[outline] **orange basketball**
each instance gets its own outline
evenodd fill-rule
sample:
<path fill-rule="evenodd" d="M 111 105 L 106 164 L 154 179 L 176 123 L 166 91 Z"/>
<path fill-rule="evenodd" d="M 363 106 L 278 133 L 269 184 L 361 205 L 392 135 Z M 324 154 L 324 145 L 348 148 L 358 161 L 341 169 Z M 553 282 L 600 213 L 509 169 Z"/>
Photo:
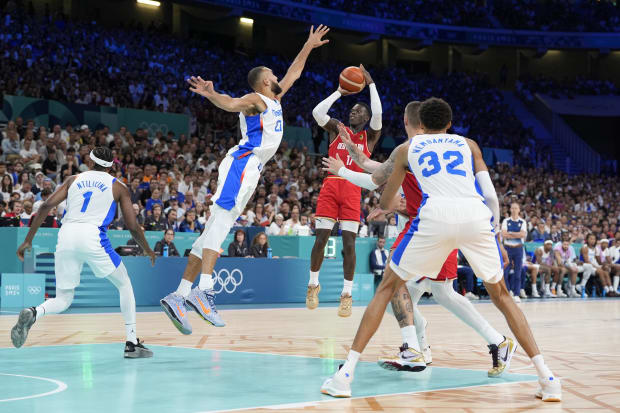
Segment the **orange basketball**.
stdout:
<path fill-rule="evenodd" d="M 351 66 L 344 69 L 341 73 L 339 77 L 339 85 L 344 89 L 350 92 L 356 93 L 361 91 L 365 86 L 365 80 L 362 72 L 360 68 L 355 66 Z"/>

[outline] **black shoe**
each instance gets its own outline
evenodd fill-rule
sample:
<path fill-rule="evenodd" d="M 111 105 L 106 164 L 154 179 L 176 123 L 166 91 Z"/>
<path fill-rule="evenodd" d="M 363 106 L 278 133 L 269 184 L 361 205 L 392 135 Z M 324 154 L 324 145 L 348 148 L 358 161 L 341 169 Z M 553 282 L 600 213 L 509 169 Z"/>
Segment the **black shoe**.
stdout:
<path fill-rule="evenodd" d="M 25 342 L 27 338 L 30 329 L 36 320 L 36 316 L 37 312 L 35 307 L 22 309 L 19 315 L 16 325 L 12 328 L 11 333 L 11 339 L 13 344 L 16 348 L 20 348 Z"/>
<path fill-rule="evenodd" d="M 153 357 L 153 352 L 149 349 L 145 347 L 141 341 L 137 338 L 137 345 L 129 341 L 126 341 L 124 354 L 124 358 L 148 358 Z"/>

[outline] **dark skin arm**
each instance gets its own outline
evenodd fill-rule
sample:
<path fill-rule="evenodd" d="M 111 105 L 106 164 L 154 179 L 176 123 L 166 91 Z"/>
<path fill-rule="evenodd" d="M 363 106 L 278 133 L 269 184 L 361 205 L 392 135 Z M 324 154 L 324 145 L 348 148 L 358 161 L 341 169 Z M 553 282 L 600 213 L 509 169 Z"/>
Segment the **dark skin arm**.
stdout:
<path fill-rule="evenodd" d="M 156 257 L 155 252 L 150 247 L 144 236 L 144 233 L 139 225 L 138 225 L 132 203 L 130 194 L 128 188 L 123 184 L 117 181 L 114 182 L 113 189 L 114 197 L 118 202 L 126 224 L 127 229 L 129 230 L 133 238 L 144 251 L 146 255 L 150 257 L 151 263 L 154 266 Z"/>
<path fill-rule="evenodd" d="M 32 247 L 32 241 L 41 225 L 49 214 L 51 210 L 57 206 L 68 197 L 68 189 L 77 176 L 71 176 L 61 185 L 54 192 L 47 200 L 42 203 L 36 215 L 32 221 L 29 231 L 23 243 L 19 247 L 17 251 L 17 255 L 20 261 L 24 261 L 24 252 Z"/>

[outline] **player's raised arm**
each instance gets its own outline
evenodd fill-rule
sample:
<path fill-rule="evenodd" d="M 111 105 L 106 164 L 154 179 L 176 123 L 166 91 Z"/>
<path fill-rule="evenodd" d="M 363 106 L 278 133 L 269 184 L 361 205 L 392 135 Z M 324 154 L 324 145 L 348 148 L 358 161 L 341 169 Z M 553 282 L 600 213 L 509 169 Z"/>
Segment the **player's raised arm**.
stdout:
<path fill-rule="evenodd" d="M 219 93 L 214 90 L 213 82 L 204 80 L 200 76 L 196 77 L 192 76 L 186 81 L 189 83 L 191 91 L 205 97 L 217 107 L 228 112 L 240 112 L 246 115 L 253 115 L 262 112 L 266 108 L 264 103 L 260 97 L 254 93 L 248 94 L 240 98 L 233 98 L 228 95 Z"/>
<path fill-rule="evenodd" d="M 118 200 L 122 214 L 126 224 L 127 228 L 130 232 L 133 238 L 143 250 L 147 256 L 149 256 L 151 260 L 151 264 L 154 265 L 156 256 L 146 240 L 143 231 L 138 224 L 136 218 L 128 188 L 123 184 L 117 181 L 114 184 L 114 189 L 118 196 Z"/>
<path fill-rule="evenodd" d="M 311 26 L 308 38 L 306 42 L 299 53 L 296 57 L 285 75 L 279 83 L 282 89 L 281 93 L 277 96 L 280 100 L 292 86 L 297 79 L 301 76 L 307 59 L 311 51 L 315 48 L 317 48 L 329 42 L 329 39 L 322 39 L 330 30 L 327 26 L 319 25 L 315 31 L 313 26 Z"/>
<path fill-rule="evenodd" d="M 499 233 L 500 225 L 500 214 L 499 203 L 496 192 L 489 174 L 480 149 L 476 142 L 470 139 L 466 139 L 473 156 L 475 178 L 479 185 L 483 196 L 493 215 L 493 219 L 492 223 L 497 233 Z"/>
<path fill-rule="evenodd" d="M 397 148 L 393 171 L 388 179 L 386 186 L 381 196 L 380 203 L 380 208 L 384 210 L 390 209 L 394 200 L 405 177 L 407 166 L 408 168 L 408 153 L 409 145 L 401 145 Z"/>
<path fill-rule="evenodd" d="M 365 78 L 365 82 L 368 86 L 370 94 L 371 118 L 369 124 L 370 127 L 367 132 L 368 141 L 367 144 L 370 151 L 373 150 L 381 135 L 382 125 L 382 108 L 381 101 L 378 94 L 375 83 L 368 71 L 360 63 L 360 69 Z"/>
<path fill-rule="evenodd" d="M 20 246 L 17 251 L 18 258 L 22 261 L 24 260 L 24 251 L 32 247 L 31 243 L 37 231 L 49 214 L 49 212 L 67 198 L 68 193 L 68 189 L 77 176 L 70 176 L 64 183 L 60 185 L 48 199 L 41 204 L 34 219 L 33 219 L 29 230 L 23 242 Z"/>

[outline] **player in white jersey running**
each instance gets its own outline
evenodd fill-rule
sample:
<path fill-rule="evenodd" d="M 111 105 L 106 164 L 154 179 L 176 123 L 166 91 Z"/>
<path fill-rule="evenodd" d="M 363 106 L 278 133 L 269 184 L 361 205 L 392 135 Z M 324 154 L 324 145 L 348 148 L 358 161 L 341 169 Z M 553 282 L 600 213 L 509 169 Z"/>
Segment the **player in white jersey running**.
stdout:
<path fill-rule="evenodd" d="M 283 135 L 283 119 L 281 99 L 301 75 L 307 59 L 313 49 L 330 41 L 322 39 L 330 29 L 320 24 L 316 30 L 312 26 L 308 39 L 280 82 L 270 68 L 262 66 L 253 68 L 248 75 L 248 81 L 253 92 L 237 99 L 214 91 L 213 81 L 206 81 L 199 77 L 192 77 L 188 80 L 191 91 L 205 97 L 217 107 L 228 112 L 238 112 L 242 137 L 238 145 L 230 149 L 218 168 L 218 188 L 212 199 L 211 214 L 200 237 L 194 242 L 183 277 L 177 290 L 160 300 L 163 309 L 177 329 L 184 334 L 191 334 L 192 328 L 188 320 L 186 303 L 205 320 L 218 328 L 226 325 L 215 308 L 212 274 L 222 243 L 255 190 L 263 167 L 277 151 Z M 192 289 L 193 282 L 200 272 L 200 280 L 198 286 Z"/>
<path fill-rule="evenodd" d="M 130 279 L 120 257 L 114 250 L 107 236 L 107 228 L 114 219 L 118 202 L 130 233 L 154 265 L 155 254 L 149 246 L 140 227 L 137 223 L 128 187 L 108 173 L 113 164 L 113 153 L 108 147 L 96 147 L 90 154 L 90 159 L 95 163 L 93 169 L 70 177 L 41 205 L 24 241 L 17 250 L 18 258 L 23 261 L 25 250 L 32 248 L 32 240 L 43 221 L 57 205 L 66 199 L 66 207 L 58 237 L 55 256 L 56 297 L 36 307 L 25 308 L 21 311 L 17 323 L 11 331 L 11 338 L 15 347 L 21 347 L 27 339 L 28 333 L 34 322 L 47 314 L 56 314 L 65 311 L 73 301 L 75 288 L 79 285 L 81 271 L 84 263 L 88 264 L 96 277 L 108 279 L 119 291 L 121 311 L 125 322 L 127 338 L 124 354 L 124 358 L 139 358 L 152 357 L 153 353 L 136 338 L 136 317 L 135 300 Z"/>
<path fill-rule="evenodd" d="M 442 99 L 432 98 L 422 103 L 419 112 L 424 134 L 412 137 L 410 145 L 401 147 L 396 154 L 394 170 L 389 179 L 380 201 L 381 209 L 387 209 L 394 199 L 409 169 L 419 183 L 423 198 L 417 217 L 412 223 L 409 231 L 397 248 L 380 284 L 363 317 L 345 363 L 335 374 L 323 383 L 322 392 L 337 397 L 350 397 L 355 367 L 360 355 L 379 326 L 387 305 L 395 293 L 406 281 L 423 277 L 435 278 L 451 251 L 459 248 L 478 276 L 482 279 L 493 302 L 504 315 L 513 333 L 536 367 L 540 387 L 535 395 L 545 401 L 561 401 L 561 383 L 545 364 L 524 315 L 511 298 L 503 281 L 502 260 L 496 236 L 499 220 L 497 196 L 479 148 L 475 142 L 460 136 L 445 133 L 451 127 L 452 113 L 450 106 Z"/>

